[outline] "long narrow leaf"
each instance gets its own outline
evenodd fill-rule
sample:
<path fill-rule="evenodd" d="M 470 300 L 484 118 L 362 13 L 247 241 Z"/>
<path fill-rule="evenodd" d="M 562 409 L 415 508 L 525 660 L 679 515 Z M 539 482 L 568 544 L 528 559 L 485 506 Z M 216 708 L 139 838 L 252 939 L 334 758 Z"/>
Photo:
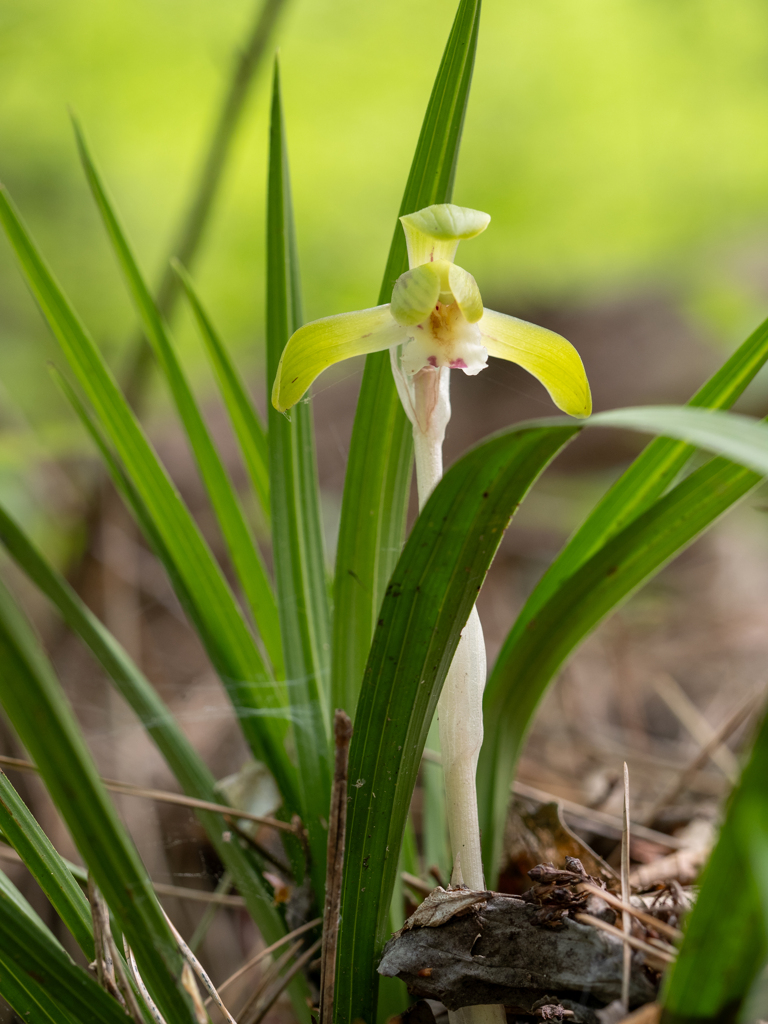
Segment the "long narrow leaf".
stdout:
<path fill-rule="evenodd" d="M 571 590 L 568 581 L 591 557 L 659 498 L 687 462 L 695 448 L 684 441 L 663 437 L 653 440 L 597 505 L 552 563 L 529 596 L 497 658 L 486 689 L 484 705 L 485 738 L 478 768 L 479 809 L 486 877 L 492 885 L 498 871 L 510 787 L 520 749 L 534 713 L 552 676 L 542 675 L 527 677 L 522 673 L 518 644 L 527 645 L 535 634 L 538 643 L 543 643 L 542 621 L 551 621 L 546 606 L 562 587 Z M 759 326 L 690 401 L 689 406 L 726 409 L 736 401 L 768 358 L 768 319 Z M 560 660 L 551 663 L 552 675 L 571 651 L 597 623 L 588 605 L 572 609 L 573 624 L 557 624 L 569 636 L 570 648 L 562 650 Z M 720 515 L 723 509 L 717 493 L 709 495 L 703 490 L 705 508 L 709 508 L 709 517 L 691 524 L 691 533 L 679 535 L 680 550 Z M 640 582 L 631 577 L 615 580 L 615 603 L 625 600 Z M 649 560 L 645 579 L 657 571 L 673 554 L 661 543 L 656 564 Z M 742 469 L 732 467 L 735 489 L 731 500 L 735 501 L 753 485 L 741 485 Z M 627 548 L 633 544 L 632 532 L 624 533 Z M 700 471 L 705 481 L 710 469 Z M 662 507 L 659 518 L 666 517 Z"/>
<path fill-rule="evenodd" d="M 738 1013 L 765 966 L 768 955 L 768 936 L 765 923 L 768 901 L 768 716 L 763 722 L 749 761 L 731 798 L 717 844 L 700 879 L 700 892 L 686 924 L 683 945 L 664 985 L 662 1023 L 669 1024 L 746 1019 Z M 766 1008 L 765 1002 L 758 1010 L 762 1016 Z"/>
<path fill-rule="evenodd" d="M 308 829 L 313 887 L 320 906 L 323 900 L 331 778 L 328 686 L 330 653 L 330 632 L 312 414 L 309 404 L 301 403 L 292 410 L 290 420 L 269 406 L 270 466 L 274 564 L 290 700 L 293 711 L 304 821 Z M 275 63 L 271 117 L 267 225 L 267 374 L 268 394 L 271 390 L 284 345 L 302 322 L 300 290 L 278 67 Z"/>
<path fill-rule="evenodd" d="M 183 266 L 177 261 L 171 261 L 182 283 L 218 380 L 220 390 L 241 449 L 244 461 L 263 513 L 268 523 L 271 515 L 269 493 L 268 443 L 266 433 L 255 407 L 235 366 L 196 293 L 190 277 Z"/>
<path fill-rule="evenodd" d="M 116 384 L 99 351 L 67 301 L 35 247 L 4 189 L 0 189 L 0 218 L 32 292 L 97 415 L 100 424 L 114 446 L 184 585 L 185 598 L 194 602 L 203 642 L 238 714 L 241 727 L 256 756 L 265 761 L 276 778 L 288 808 L 299 810 L 295 770 L 284 747 L 286 729 L 284 687 L 276 685 L 265 671 L 263 661 L 221 571 L 179 495 Z"/>
<path fill-rule="evenodd" d="M 556 589 L 560 581 L 566 578 L 588 559 L 602 544 L 653 503 L 664 491 L 687 462 L 695 448 L 682 441 L 669 438 L 658 438 L 652 441 L 598 503 L 543 576 L 527 600 L 520 614 L 523 623 L 535 617 L 538 609 Z M 768 320 L 765 320 L 745 341 L 713 376 L 690 399 L 688 406 L 723 409 L 730 408 L 768 359 Z"/>
<path fill-rule="evenodd" d="M 499 870 L 507 805 L 515 767 L 533 715 L 551 679 L 570 653 L 605 617 L 760 481 L 760 464 L 753 464 L 755 473 L 717 458 L 694 472 L 602 546 L 551 591 L 547 599 L 535 605 L 535 614 L 526 606 L 505 641 L 487 685 L 484 700 L 485 737 L 478 768 L 478 802 L 483 839 L 485 874 L 492 885 Z M 724 414 L 686 407 L 671 414 L 702 423 L 723 424 Z M 728 423 L 737 431 L 744 418 L 731 416 Z M 634 414 L 635 409 L 609 414 L 613 418 Z M 607 422 L 602 414 L 593 418 L 597 425 Z M 727 452 L 734 459 L 740 458 L 735 447 Z M 684 430 L 680 442 L 663 439 L 669 445 L 686 441 Z"/>
<path fill-rule="evenodd" d="M 20 1019 L 31 1024 L 77 1024 L 77 1020 L 67 1013 L 51 996 L 46 988 L 32 975 L 25 972 L 11 958 L 5 956 L 0 950 L 0 994 L 16 1013 Z"/>
<path fill-rule="evenodd" d="M 446 474 L 418 519 L 389 584 L 381 609 L 361 692 L 350 754 L 350 797 L 347 826 L 347 846 L 337 969 L 335 1021 L 339 1024 L 376 1021 L 377 957 L 389 931 L 389 912 L 402 836 L 426 735 L 459 637 L 514 507 L 559 448 L 579 430 L 577 424 L 531 429 L 485 443 L 482 452 L 463 458 Z"/>
<path fill-rule="evenodd" d="M 82 163 L 93 195 L 145 331 L 167 381 L 239 580 L 275 671 L 282 676 L 282 649 L 276 603 L 266 571 L 246 521 L 240 502 L 207 428 L 157 309 L 89 153 L 81 130 L 75 121 L 75 132 Z"/>
<path fill-rule="evenodd" d="M 7 877 L 0 871 L 0 992 L 20 1014 L 27 1005 L 34 1013 L 30 1020 L 52 1021 L 56 1024 L 72 1024 L 72 1019 L 83 1024 L 125 1024 L 126 1017 L 123 1009 L 83 968 L 76 966 L 60 944 L 33 911 Z"/>
<path fill-rule="evenodd" d="M 194 1018 L 189 998 L 181 984 L 182 959 L 145 870 L 108 797 L 64 694 L 30 627 L 4 586 L 0 586 L 0 697 L 5 712 L 34 761 L 83 858 L 137 956 L 144 977 L 168 1024 L 189 1024 Z"/>
<path fill-rule="evenodd" d="M 354 717 L 358 694 L 383 593 L 402 547 L 411 476 L 412 448 L 411 430 L 396 392 L 387 351 L 367 356 L 354 424 L 346 473 L 337 551 L 334 596 L 332 703 Z M 399 211 L 400 216 L 435 203 L 449 202 L 451 198 L 476 49 L 481 7 L 481 0 L 461 0 L 434 84 Z M 378 302 L 388 302 L 396 279 L 407 269 L 407 253 L 401 225 L 397 221 Z"/>
<path fill-rule="evenodd" d="M 8 842 L 14 848 L 90 961 L 94 955 L 92 920 L 90 906 L 80 887 L 73 878 L 63 859 L 58 853 L 4 773 L 0 771 L 0 829 Z"/>
<path fill-rule="evenodd" d="M 427 730 L 460 634 L 507 522 L 531 484 L 561 446 L 581 429 L 617 425 L 646 432 L 652 430 L 740 458 L 764 476 L 768 473 L 768 426 L 745 417 L 689 408 L 660 407 L 619 410 L 576 423 L 559 418 L 521 424 L 492 437 L 468 453 L 449 470 L 426 505 L 401 556 L 383 602 L 364 681 L 350 754 L 349 778 L 356 778 L 349 807 L 347 861 L 344 884 L 337 984 L 337 1020 L 349 1024 L 358 1019 L 374 1020 L 376 977 L 370 970 L 386 937 L 389 905 L 403 830 Z M 554 657 L 554 621 L 532 647 L 531 657 L 543 659 Z M 687 494 L 683 506 L 684 530 L 698 510 L 700 494 Z M 609 586 L 622 568 L 613 557 L 604 564 L 598 580 Z M 725 494 L 725 509 L 732 503 L 734 486 L 722 488 L 716 478 L 708 480 L 706 494 Z M 643 545 L 634 545 L 626 557 L 629 572 L 643 559 Z M 760 478 L 757 473 L 741 469 L 742 487 L 750 487 Z M 578 606 L 595 587 L 592 580 L 573 598 Z M 682 516 L 656 532 L 669 537 Z M 727 474 L 734 468 L 723 460 L 713 460 Z M 691 476 L 680 487 L 696 487 Z"/>
<path fill-rule="evenodd" d="M 186 794 L 206 801 L 223 802 L 210 771 L 194 749 L 168 708 L 139 668 L 112 635 L 86 606 L 63 577 L 51 567 L 13 519 L 0 506 L 0 541 L 17 564 L 53 603 L 66 623 L 85 643 L 113 681 L 121 694 L 139 718 Z M 245 900 L 251 915 L 268 945 L 285 935 L 285 926 L 248 852 L 238 843 L 227 841 L 222 816 L 207 812 L 196 812 L 218 854 Z M 294 1009 L 300 1021 L 308 1021 L 307 998 L 308 990 L 303 976 L 297 976 L 291 987 Z M 31 862 L 2 823 L 2 805 L 0 805 L 0 825 L 32 871 Z M 60 914 L 65 916 L 52 898 Z"/>

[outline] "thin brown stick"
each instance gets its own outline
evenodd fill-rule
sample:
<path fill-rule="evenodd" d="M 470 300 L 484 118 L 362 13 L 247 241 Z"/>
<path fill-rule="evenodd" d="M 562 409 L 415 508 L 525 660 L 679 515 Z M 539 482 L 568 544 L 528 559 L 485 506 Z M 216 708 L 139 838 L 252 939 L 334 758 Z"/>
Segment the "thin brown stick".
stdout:
<path fill-rule="evenodd" d="M 219 985 L 218 990 L 220 994 L 245 973 L 281 946 L 294 939 L 322 923 L 322 918 L 316 918 L 311 921 L 288 933 L 270 946 L 262 950 Z M 212 998 L 208 997 L 205 1002 L 206 1006 L 211 1002 Z"/>
<path fill-rule="evenodd" d="M 202 965 L 182 937 L 167 914 L 163 912 L 170 929 L 176 940 L 185 962 L 199 979 L 221 1012 L 228 1024 L 238 1024 L 225 1006 L 216 988 Z M 198 992 L 199 1009 L 206 1020 L 207 1016 Z"/>
<path fill-rule="evenodd" d="M 269 964 L 253 992 L 250 993 L 238 1016 L 241 1024 L 247 1024 L 250 1014 L 258 1012 L 258 1002 L 264 992 L 269 990 L 270 986 L 300 949 L 303 941 L 299 939 L 290 946 L 275 960 Z"/>
<path fill-rule="evenodd" d="M 99 985 L 120 1002 L 123 1002 L 117 986 L 113 961 L 107 938 L 111 932 L 107 907 L 89 872 L 87 886 L 93 927 L 96 975 Z"/>
<path fill-rule="evenodd" d="M 403 871 L 400 875 L 401 880 L 412 890 L 421 895 L 428 895 L 434 890 L 434 885 L 425 882 L 420 878 L 407 872 Z"/>
<path fill-rule="evenodd" d="M 246 902 L 243 897 L 223 894 L 156 882 L 151 882 L 152 886 L 158 895 L 223 906 L 237 909 L 246 908 Z M 23 864 L 24 862 L 18 853 L 12 848 L 0 845 L 0 860 Z"/>
<path fill-rule="evenodd" d="M 629 879 L 630 869 L 630 811 L 629 776 L 627 763 L 624 761 L 623 770 L 624 802 L 623 807 L 623 824 L 620 871 L 622 902 L 629 905 L 631 892 Z M 625 940 L 631 934 L 632 920 L 630 915 L 626 910 L 622 910 L 622 929 L 625 939 L 623 951 L 622 990 L 621 998 L 625 1011 L 629 1011 L 629 998 L 631 974 L 632 949 Z"/>
<path fill-rule="evenodd" d="M 653 680 L 654 688 L 659 696 L 695 741 L 700 748 L 708 746 L 714 737 L 716 731 L 673 676 L 666 672 L 661 672 Z M 709 754 L 710 759 L 733 785 L 738 778 L 739 766 L 738 760 L 732 751 L 721 742 Z"/>
<path fill-rule="evenodd" d="M 322 940 L 319 1024 L 330 1024 L 333 1010 L 338 932 L 340 916 L 342 879 L 346 825 L 347 793 L 347 779 L 350 741 L 353 732 L 350 717 L 342 710 L 337 708 L 334 718 L 335 754 L 335 767 L 330 809 L 327 854 L 326 890 Z"/>
<path fill-rule="evenodd" d="M 574 915 L 574 919 L 582 923 L 587 924 L 604 931 L 635 948 L 666 962 L 672 963 L 676 959 L 674 955 L 651 945 L 642 940 L 630 935 L 625 935 L 623 931 L 587 913 L 579 912 Z"/>
<path fill-rule="evenodd" d="M 108 790 L 131 796 L 139 797 L 216 813 L 226 816 L 248 820 L 279 830 L 296 833 L 296 825 L 270 817 L 257 815 L 225 805 L 167 791 L 141 787 L 120 781 L 101 777 L 100 781 Z M 31 762 L 0 754 L 0 764 L 15 770 L 39 773 L 39 768 Z"/>
<path fill-rule="evenodd" d="M 182 986 L 191 998 L 196 1019 L 197 1024 L 210 1024 L 210 1020 L 203 1004 L 198 985 L 197 984 L 194 973 L 189 963 L 185 961 L 182 969 L 181 982 Z"/>
<path fill-rule="evenodd" d="M 682 939 L 683 934 L 680 930 L 637 908 L 630 904 L 626 904 L 612 893 L 584 881 L 576 887 L 579 892 L 588 892 L 600 898 L 614 908 L 626 912 L 645 924 L 659 931 L 673 941 L 678 942 Z"/>
<path fill-rule="evenodd" d="M 320 947 L 323 941 L 321 937 L 299 958 L 285 974 L 276 981 L 271 990 L 268 991 L 258 1012 L 254 1017 L 242 1024 L 260 1024 L 264 1017 L 296 974 L 309 962 Z"/>
<path fill-rule="evenodd" d="M 678 797 L 686 790 L 691 779 L 709 759 L 713 751 L 725 741 L 745 720 L 763 699 L 763 693 L 752 695 L 740 704 L 732 714 L 713 735 L 710 740 L 680 775 L 660 796 L 654 803 L 644 817 L 649 826 L 655 821 L 662 810 L 674 804 Z"/>
<path fill-rule="evenodd" d="M 128 944 L 126 937 L 123 934 L 123 943 L 126 959 L 133 976 L 138 989 L 154 1020 L 159 1024 L 165 1024 L 162 1014 L 150 995 L 146 985 L 138 970 L 138 967 L 132 950 Z"/>
<path fill-rule="evenodd" d="M 621 836 L 623 829 L 623 822 L 620 817 L 582 805 L 521 782 L 515 781 L 512 786 L 512 790 L 515 795 L 545 803 L 557 802 L 565 813 L 611 828 L 615 836 Z M 657 831 L 640 823 L 632 822 L 633 835 L 676 851 L 683 845 L 681 840 Z"/>
<path fill-rule="evenodd" d="M 240 826 L 233 816 L 225 815 L 225 820 L 231 830 L 237 834 L 240 838 L 257 852 L 259 856 L 273 864 L 282 873 L 288 877 L 293 877 L 293 873 L 291 867 L 285 861 L 278 857 L 257 840 L 250 833 Z"/>
<path fill-rule="evenodd" d="M 110 930 L 108 937 L 108 944 L 115 968 L 118 986 L 131 1016 L 136 1024 L 146 1024 L 144 1015 L 141 1011 L 137 998 L 129 980 L 123 961 L 118 952 L 116 944 Z"/>
<path fill-rule="evenodd" d="M 245 899 L 240 896 L 225 894 L 162 883 L 152 882 L 153 887 L 157 895 L 177 898 L 235 909 L 241 909 L 247 906 Z"/>

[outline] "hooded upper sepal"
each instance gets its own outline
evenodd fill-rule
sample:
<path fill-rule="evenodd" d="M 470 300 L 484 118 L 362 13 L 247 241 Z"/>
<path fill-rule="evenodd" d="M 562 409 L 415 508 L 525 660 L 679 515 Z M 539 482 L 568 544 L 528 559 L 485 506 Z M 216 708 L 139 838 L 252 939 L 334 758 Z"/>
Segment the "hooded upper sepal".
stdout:
<path fill-rule="evenodd" d="M 403 329 L 391 317 L 389 303 L 376 307 L 324 318 L 308 323 L 295 332 L 288 341 L 283 351 L 272 390 L 272 405 L 282 413 L 298 402 L 321 372 L 333 364 L 352 357 L 385 350 L 406 340 Z"/>
<path fill-rule="evenodd" d="M 557 407 L 571 416 L 582 418 L 589 416 L 592 410 L 591 392 L 582 361 L 574 346 L 560 335 L 534 324 L 490 310 L 486 309 L 478 325 L 483 342 L 489 354 L 518 364 L 538 379 L 546 388 Z"/>
<path fill-rule="evenodd" d="M 472 238 L 483 232 L 490 222 L 490 215 L 479 211 L 450 204 L 436 204 L 399 218 L 405 232 L 410 268 L 438 260 L 453 261 L 459 241 Z"/>

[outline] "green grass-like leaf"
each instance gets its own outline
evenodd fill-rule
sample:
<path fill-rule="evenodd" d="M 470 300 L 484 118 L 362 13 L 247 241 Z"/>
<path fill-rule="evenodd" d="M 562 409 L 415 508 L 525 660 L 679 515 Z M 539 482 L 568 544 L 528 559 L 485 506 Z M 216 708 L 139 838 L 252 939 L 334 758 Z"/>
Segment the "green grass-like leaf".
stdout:
<path fill-rule="evenodd" d="M 13 519 L 0 506 L 0 540 L 16 563 L 53 603 L 68 626 L 86 644 L 140 720 L 186 794 L 206 801 L 223 802 L 210 771 L 194 749 L 169 710 L 145 676 L 123 648 L 89 609 L 62 576 L 48 563 Z M 286 927 L 272 900 L 251 854 L 236 843 L 224 842 L 223 818 L 210 812 L 196 812 L 210 840 L 246 902 L 249 912 L 267 943 L 275 942 L 285 934 Z M 291 991 L 298 1020 L 309 1022 L 306 998 L 309 993 L 304 977 L 299 975 L 292 984 Z M 27 854 L 14 840 L 14 835 L 3 822 L 3 803 L 0 803 L 0 826 L 37 878 L 34 865 Z M 69 927 L 75 932 L 61 908 L 49 893 L 52 902 Z M 0 801 L 3 778 L 0 774 Z"/>
<path fill-rule="evenodd" d="M 357 698 L 383 594 L 402 547 L 411 477 L 412 453 L 411 427 L 399 401 L 391 371 L 388 351 L 367 356 L 350 445 L 341 514 L 334 589 L 332 706 L 344 708 L 354 720 Z M 434 84 L 401 203 L 399 216 L 451 199 L 465 112 L 470 88 L 478 35 L 481 0 L 461 0 Z M 402 225 L 396 223 L 378 302 L 388 303 L 396 279 L 409 268 Z"/>
<path fill-rule="evenodd" d="M 47 897 L 62 920 L 76 940 L 90 962 L 94 956 L 92 921 L 90 906 L 80 887 L 72 876 L 64 860 L 58 853 L 4 773 L 0 771 L 0 828 L 5 838 L 16 851 Z"/>
<path fill-rule="evenodd" d="M 182 500 L 119 389 L 102 356 L 77 317 L 35 247 L 4 189 L 0 189 L 0 218 L 32 292 L 94 410 L 100 426 L 114 448 L 173 567 L 174 574 L 183 584 L 182 599 L 194 603 L 198 632 L 236 710 L 243 731 L 256 756 L 265 761 L 275 777 L 289 809 L 299 810 L 296 773 L 283 745 L 287 728 L 284 688 L 272 680 L 221 571 Z"/>
<path fill-rule="evenodd" d="M 535 711 L 551 679 L 566 657 L 611 609 L 602 607 L 596 619 L 590 604 L 572 605 L 568 621 L 557 620 L 557 634 L 568 634 L 565 645 L 545 639 L 544 622 L 553 623 L 547 604 L 560 608 L 570 600 L 557 593 L 563 587 L 567 594 L 580 590 L 580 582 L 571 578 L 594 556 L 599 567 L 601 549 L 624 529 L 622 550 L 632 550 L 632 534 L 626 527 L 656 502 L 685 465 L 695 448 L 684 441 L 664 437 L 653 440 L 596 506 L 540 580 L 523 607 L 498 656 L 486 688 L 484 702 L 485 739 L 478 766 L 478 796 L 486 878 L 493 884 L 498 872 L 509 791 L 521 746 Z M 728 408 L 742 393 L 768 358 L 768 321 L 763 322 L 690 401 L 689 406 L 704 408 Z M 705 487 L 697 500 L 705 502 L 689 533 L 677 533 L 680 551 L 724 511 L 717 489 L 708 495 Z M 547 662 L 551 674 L 524 675 L 520 648 L 531 645 L 535 634 L 536 642 L 560 651 L 559 659 Z M 612 581 L 616 607 L 643 581 L 631 574 Z M 674 554 L 660 536 L 656 564 L 648 560 L 645 580 L 661 568 Z M 742 483 L 743 469 L 731 466 L 734 488 L 732 501 L 736 501 L 755 484 Z M 719 479 L 718 468 L 697 470 L 704 482 L 710 472 Z M 666 521 L 666 506 L 660 510 L 660 522 Z M 645 537 L 645 527 L 638 527 Z"/>
<path fill-rule="evenodd" d="M 216 375 L 220 390 L 241 449 L 245 465 L 267 523 L 270 521 L 269 476 L 269 456 L 267 435 L 247 390 L 228 352 L 216 331 L 195 290 L 190 276 L 179 262 L 174 260 L 172 264 L 182 283 Z"/>
<path fill-rule="evenodd" d="M 768 952 L 768 937 L 765 923 L 768 906 L 768 752 L 768 718 L 764 718 L 750 758 L 730 799 L 717 844 L 700 879 L 700 892 L 686 923 L 684 939 L 677 959 L 666 978 L 661 1001 L 663 1005 L 662 1024 L 691 1024 L 695 1021 L 719 1021 L 739 1019 L 739 1010 L 764 968 Z M 765 1002 L 757 1010 L 764 1012 Z"/>
<path fill-rule="evenodd" d="M 0 702 L 18 735 L 35 762 L 51 796 L 118 923 L 134 950 L 143 976 L 168 1024 L 191 1024 L 194 1018 L 190 1000 L 180 983 L 182 959 L 140 859 L 103 786 L 73 714 L 33 632 L 4 586 L 0 586 L 0 661 L 4 667 L 0 677 Z"/>
<path fill-rule="evenodd" d="M 446 473 L 419 517 L 387 589 L 366 670 L 350 755 L 349 777 L 357 780 L 349 807 L 347 856 L 342 911 L 337 992 L 339 1021 L 374 1020 L 376 978 L 369 973 L 387 934 L 389 904 L 396 871 L 396 859 L 427 730 L 462 628 L 511 515 L 545 465 L 572 436 L 586 428 L 618 426 L 664 434 L 740 459 L 757 470 L 740 469 L 740 487 L 750 486 L 768 472 L 768 426 L 751 419 L 710 410 L 670 407 L 649 407 L 614 411 L 576 422 L 562 418 L 533 421 L 503 431 L 470 451 Z M 608 545 L 605 564 L 573 596 L 573 607 L 598 609 L 603 592 L 609 607 L 615 603 L 610 592 L 616 578 L 635 572 L 642 578 L 648 546 L 635 536 L 621 566 Z M 701 505 L 700 494 L 684 491 L 682 502 L 673 508 L 670 521 L 652 530 L 652 539 L 666 538 L 674 553 L 680 545 L 674 529 L 688 531 Z M 530 658 L 556 659 L 559 618 L 555 612 L 530 647 Z M 726 509 L 732 502 L 737 484 L 708 479 L 705 494 L 719 495 Z M 719 464 L 729 480 L 733 466 L 721 459 L 708 465 Z M 696 488 L 695 474 L 678 486 Z M 504 767 L 505 750 L 493 751 Z"/>
<path fill-rule="evenodd" d="M 562 426 L 525 429 L 489 442 L 454 465 L 442 480 L 419 517 L 394 572 L 382 604 L 362 688 L 350 754 L 349 777 L 353 782 L 348 810 L 346 859 L 338 958 L 335 1019 L 340 1024 L 376 1020 L 377 960 L 389 932 L 389 911 L 403 832 L 424 744 L 443 682 L 465 623 L 512 512 L 548 461 L 580 428 L 565 422 Z"/>
<path fill-rule="evenodd" d="M 233 485 L 214 444 L 156 307 L 87 148 L 82 132 L 75 121 L 75 131 L 80 156 L 92 193 L 145 331 L 169 386 L 178 412 L 228 549 L 229 554 L 268 655 L 277 674 L 283 675 L 282 648 L 276 603 L 266 571 Z"/>
<path fill-rule="evenodd" d="M 84 969 L 76 965 L 8 878 L 0 871 L 0 992 L 19 1014 L 30 1013 L 25 1019 L 33 1021 L 52 1021 L 56 1024 L 125 1024 L 126 1018 L 122 1007 L 98 985 Z"/>
<path fill-rule="evenodd" d="M 327 595 L 312 412 L 308 403 L 299 403 L 286 418 L 269 405 L 270 473 L 274 565 L 288 683 L 288 694 L 293 712 L 304 822 L 308 829 L 311 858 L 310 872 L 318 904 L 323 903 L 331 777 L 330 754 L 330 714 L 328 688 L 330 652 L 330 618 Z M 279 68 L 275 63 L 270 132 L 267 226 L 267 387 L 270 395 L 283 347 L 302 321 L 299 277 L 290 189 L 290 180 L 280 92 Z"/>

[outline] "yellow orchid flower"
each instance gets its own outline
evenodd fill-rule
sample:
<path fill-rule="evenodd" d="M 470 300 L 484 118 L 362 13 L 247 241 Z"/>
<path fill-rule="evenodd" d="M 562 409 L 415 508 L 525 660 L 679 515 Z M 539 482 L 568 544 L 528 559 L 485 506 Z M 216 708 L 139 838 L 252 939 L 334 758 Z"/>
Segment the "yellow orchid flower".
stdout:
<path fill-rule="evenodd" d="M 520 319 L 484 308 L 474 277 L 453 262 L 459 241 L 479 235 L 490 223 L 490 215 L 450 204 L 437 204 L 400 218 L 406 237 L 410 269 L 397 280 L 390 303 L 367 309 L 319 319 L 301 327 L 289 340 L 282 355 L 272 393 L 273 406 L 282 412 L 300 400 L 314 380 L 326 368 L 349 357 L 391 349 L 401 372 L 410 379 L 425 368 L 453 368 L 473 376 L 485 368 L 489 354 L 521 365 L 544 385 L 557 407 L 574 417 L 585 417 L 591 413 L 591 394 L 582 362 L 575 348 L 560 335 Z"/>

